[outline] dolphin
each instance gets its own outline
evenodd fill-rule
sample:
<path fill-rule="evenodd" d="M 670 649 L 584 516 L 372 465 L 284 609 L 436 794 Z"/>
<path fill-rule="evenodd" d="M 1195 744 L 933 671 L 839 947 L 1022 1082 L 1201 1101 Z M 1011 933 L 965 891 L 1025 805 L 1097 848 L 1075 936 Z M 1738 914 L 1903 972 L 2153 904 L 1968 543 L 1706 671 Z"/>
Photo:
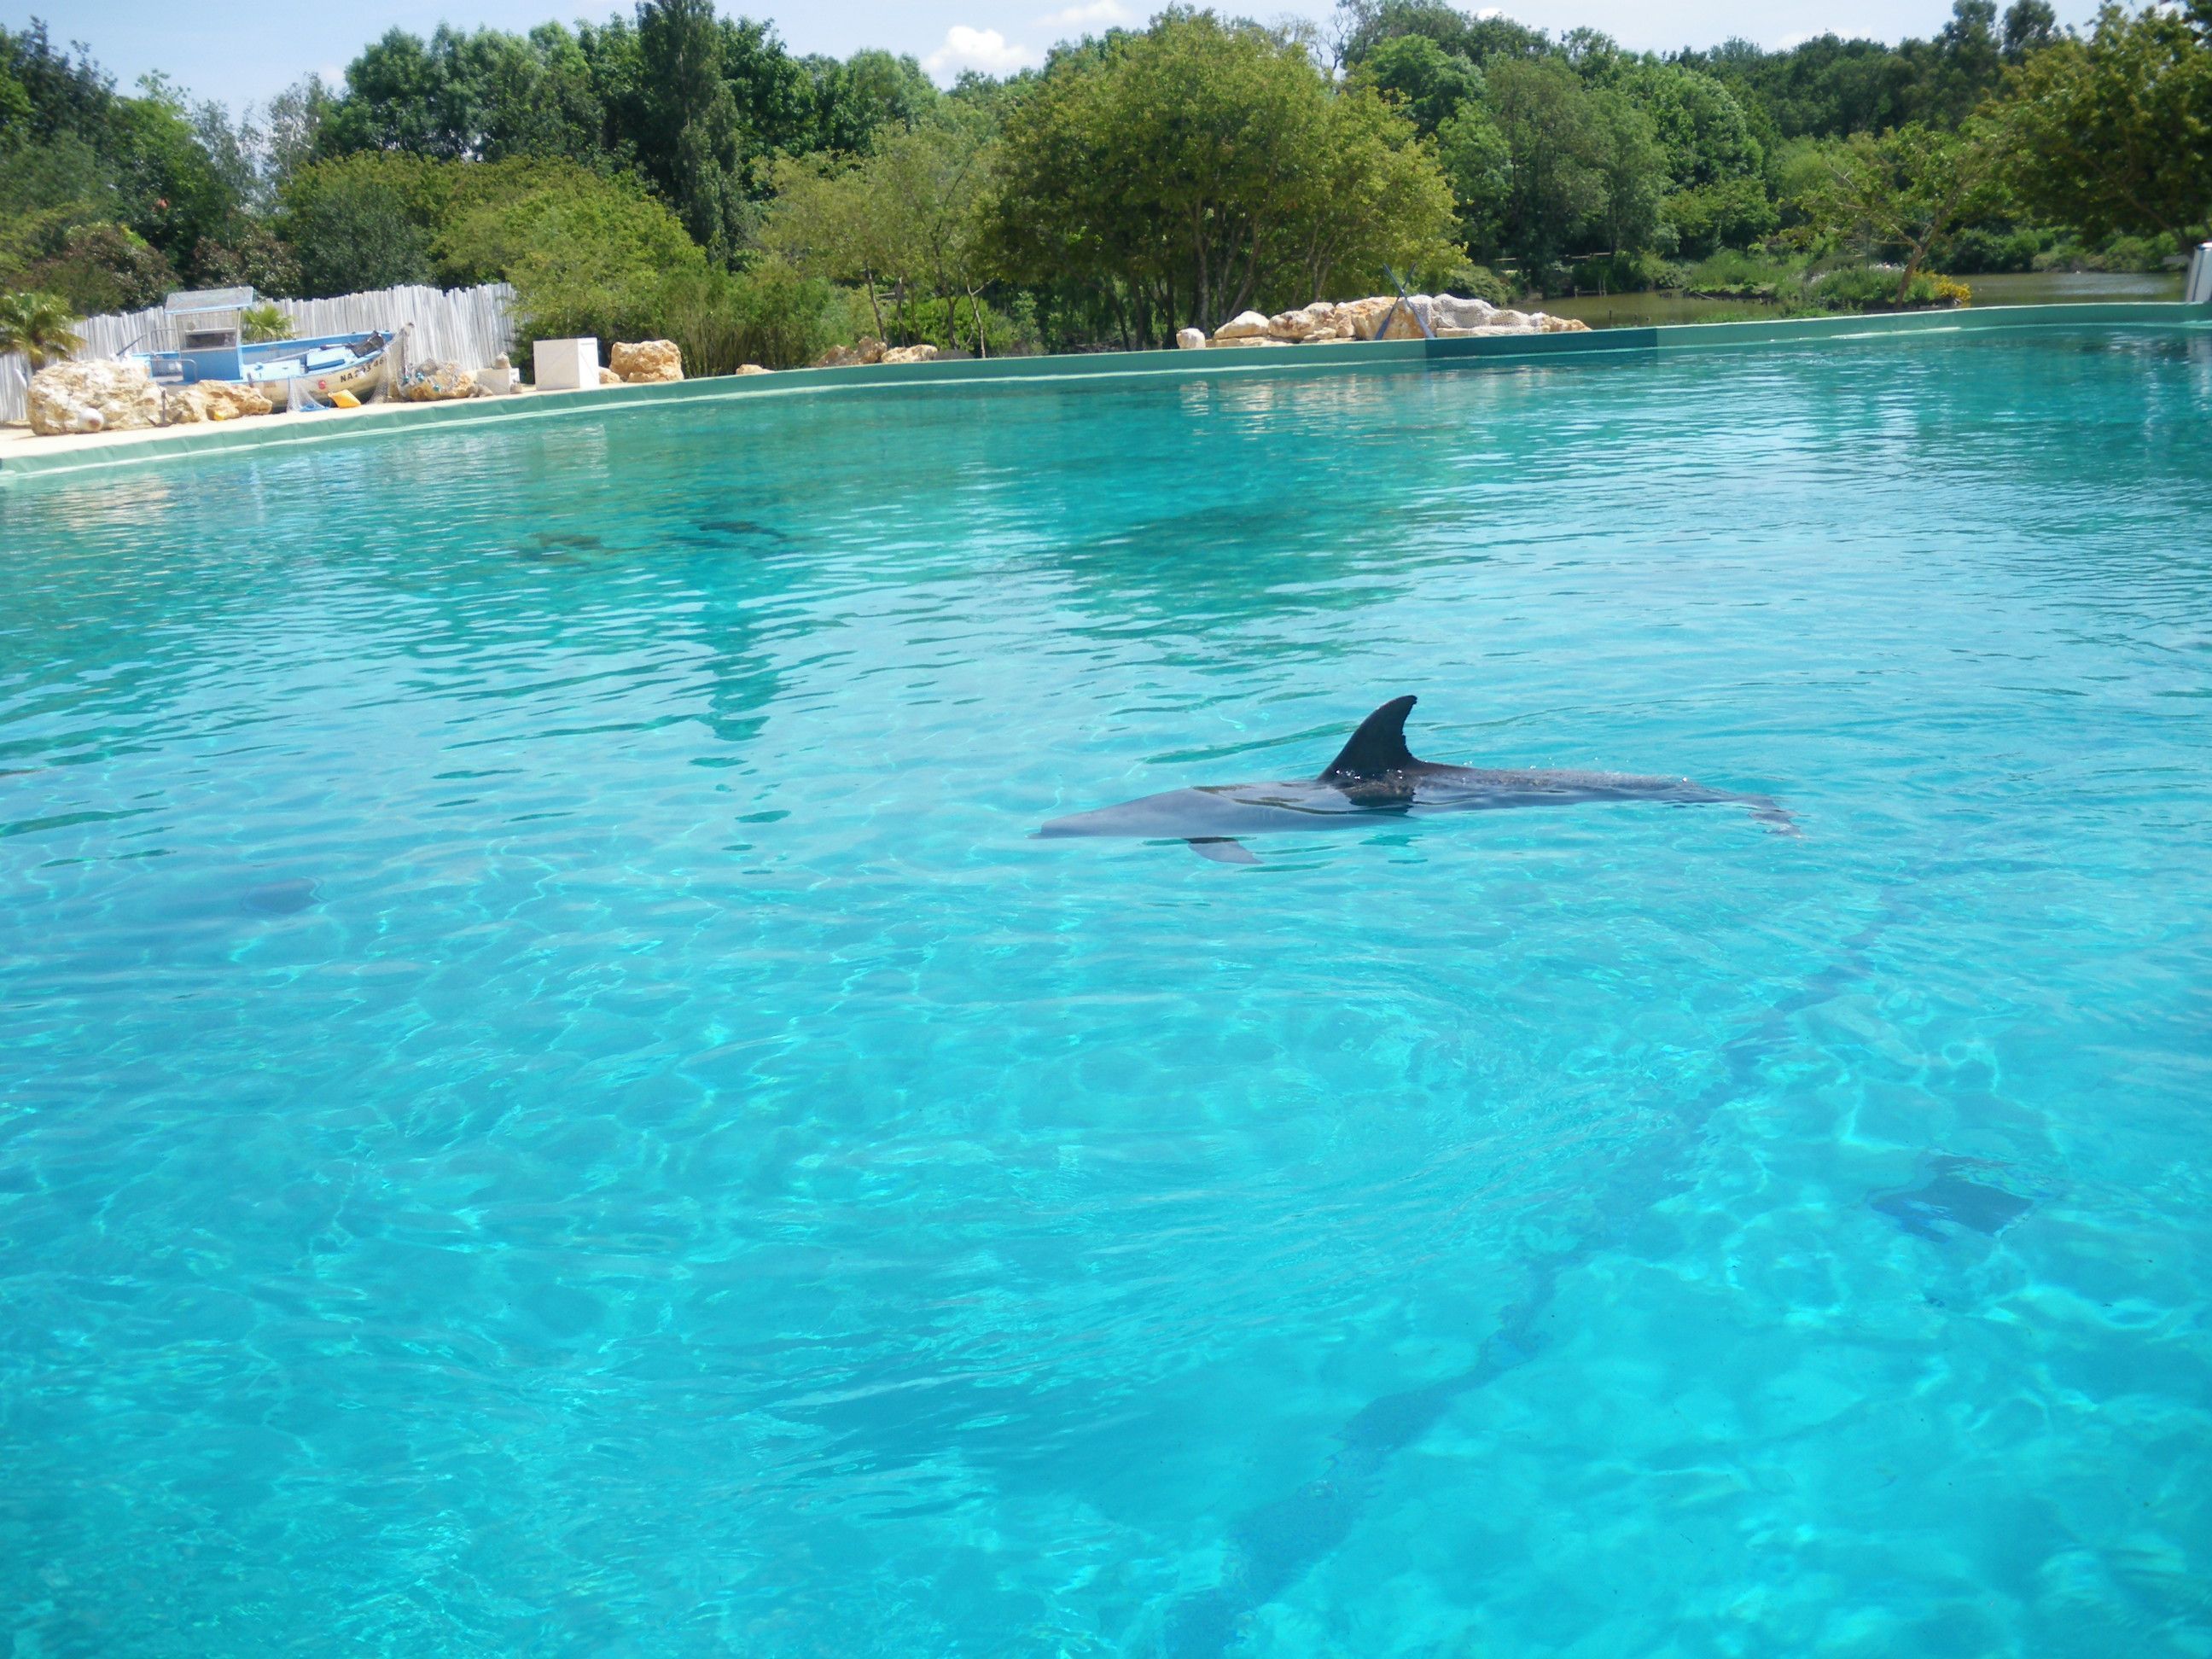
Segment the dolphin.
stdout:
<path fill-rule="evenodd" d="M 1201 787 L 1175 790 L 1048 822 L 1036 834 L 1039 837 L 1113 836 L 1184 841 L 1200 855 L 1220 862 L 1250 865 L 1260 861 L 1237 837 L 1243 835 L 1371 828 L 1378 819 L 1428 817 L 1443 813 L 1611 801 L 1742 805 L 1780 834 L 1797 834 L 1790 816 L 1769 796 L 1720 791 L 1685 778 L 1564 770 L 1503 770 L 1426 763 L 1410 755 L 1403 735 L 1404 721 L 1419 699 L 1408 694 L 1384 703 L 1364 720 L 1333 762 L 1314 779 Z"/>

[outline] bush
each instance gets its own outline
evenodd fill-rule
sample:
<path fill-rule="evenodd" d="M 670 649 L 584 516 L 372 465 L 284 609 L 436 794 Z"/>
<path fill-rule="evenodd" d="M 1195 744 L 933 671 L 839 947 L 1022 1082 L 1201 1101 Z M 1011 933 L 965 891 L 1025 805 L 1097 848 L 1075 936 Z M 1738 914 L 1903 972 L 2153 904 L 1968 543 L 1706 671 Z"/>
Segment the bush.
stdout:
<path fill-rule="evenodd" d="M 1485 301 L 1494 306 L 1504 307 L 1510 305 L 1514 295 L 1507 283 L 1488 266 L 1463 260 L 1446 269 L 1435 291 Z"/>
<path fill-rule="evenodd" d="M 830 345 L 848 336 L 840 299 L 828 283 L 802 276 L 781 261 L 768 261 L 752 270 L 733 273 L 699 259 L 667 271 L 566 281 L 548 264 L 531 265 L 519 274 L 518 353 L 526 352 L 537 338 L 592 336 L 605 345 L 617 340 L 665 338 L 679 346 L 688 375 L 727 374 L 748 362 L 774 369 L 808 365 Z"/>
<path fill-rule="evenodd" d="M 842 313 L 830 283 L 805 276 L 781 261 L 770 260 L 744 273 L 703 268 L 672 273 L 654 286 L 646 302 L 653 336 L 674 341 L 683 351 L 687 374 L 727 374 L 747 362 L 778 370 L 810 364 L 838 338 Z"/>
<path fill-rule="evenodd" d="M 430 246 L 452 191 L 451 167 L 421 156 L 392 153 L 362 153 L 314 164 L 295 174 L 284 186 L 279 232 L 295 253 L 301 293 L 313 298 L 431 281 Z"/>
<path fill-rule="evenodd" d="M 207 287 L 251 286 L 265 295 L 289 296 L 300 292 L 300 270 L 291 249 L 264 225 L 240 216 L 225 228 L 220 239 L 203 238 L 194 251 L 191 265 L 196 285 Z"/>
<path fill-rule="evenodd" d="M 1808 296 L 1823 309 L 1850 311 L 1887 311 L 1924 308 L 1966 304 L 1971 301 L 1971 289 L 1948 277 L 1925 271 L 1916 274 L 1901 302 L 1899 296 L 1899 272 L 1896 269 L 1855 264 L 1832 270 L 1811 283 Z"/>
<path fill-rule="evenodd" d="M 74 212 L 65 209 L 33 216 L 13 227 L 0 253 L 0 277 L 58 296 L 79 317 L 125 312 L 152 306 L 179 285 L 173 268 L 160 252 L 118 222 L 72 222 Z"/>
<path fill-rule="evenodd" d="M 239 313 L 242 339 L 248 343 L 264 343 L 289 339 L 295 333 L 293 321 L 281 308 L 272 304 L 259 304 L 245 308 Z"/>
<path fill-rule="evenodd" d="M 1996 229 L 1971 226 L 1951 237 L 1943 258 L 1949 270 L 1971 274 L 2027 271 L 2032 270 L 2046 238 L 2033 229 Z"/>
<path fill-rule="evenodd" d="M 1790 284 L 1796 273 L 1790 264 L 1759 256 L 1741 249 L 1728 248 L 1718 251 L 1688 269 L 1684 286 L 1698 295 L 1745 298 L 1772 296 Z"/>
<path fill-rule="evenodd" d="M 1680 252 L 1692 258 L 1711 254 L 1724 247 L 1741 247 L 1765 238 L 1777 228 L 1780 217 L 1762 179 L 1740 177 L 1675 192 L 1666 198 L 1662 209 L 1664 221 L 1678 235 Z"/>
<path fill-rule="evenodd" d="M 1575 271 L 1575 285 L 1579 290 L 1613 294 L 1646 292 L 1659 288 L 1680 285 L 1668 280 L 1677 269 L 1656 252 L 1623 252 L 1594 258 L 1582 263 Z"/>

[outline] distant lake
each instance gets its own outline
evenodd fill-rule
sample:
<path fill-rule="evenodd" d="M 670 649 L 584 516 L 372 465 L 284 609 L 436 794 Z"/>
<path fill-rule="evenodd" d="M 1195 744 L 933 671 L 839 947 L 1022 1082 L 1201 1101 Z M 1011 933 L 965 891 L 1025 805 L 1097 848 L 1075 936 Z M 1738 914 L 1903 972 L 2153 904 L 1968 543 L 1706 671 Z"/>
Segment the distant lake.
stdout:
<path fill-rule="evenodd" d="M 2183 296 L 2183 273 L 2032 272 L 1975 276 L 1965 278 L 1977 305 L 2021 305 L 2078 301 L 2178 301 Z M 1698 298 L 1677 293 L 1654 292 L 1601 296 L 1588 295 L 1544 301 L 1540 308 L 1554 315 L 1580 319 L 1596 329 L 1752 319 L 1773 315 L 1781 308 L 1772 301 Z"/>

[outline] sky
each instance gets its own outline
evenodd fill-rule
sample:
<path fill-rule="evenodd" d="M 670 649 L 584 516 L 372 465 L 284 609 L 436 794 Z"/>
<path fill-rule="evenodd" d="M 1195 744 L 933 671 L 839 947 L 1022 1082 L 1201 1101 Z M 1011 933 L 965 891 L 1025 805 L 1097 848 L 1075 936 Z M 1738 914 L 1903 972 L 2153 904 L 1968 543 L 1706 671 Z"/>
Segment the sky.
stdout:
<path fill-rule="evenodd" d="M 343 66 L 366 43 L 394 26 L 427 35 L 440 21 L 520 31 L 548 20 L 598 19 L 633 9 L 629 0 L 357 0 L 350 5 L 301 5 L 285 0 L 258 7 L 191 5 L 174 0 L 76 0 L 28 5 L 0 0 L 0 23 L 15 28 L 42 15 L 57 40 L 82 40 L 126 91 L 148 70 L 163 70 L 196 97 L 216 97 L 234 106 L 264 100 L 313 70 L 336 82 Z M 811 0 L 800 6 L 774 0 L 721 0 L 723 12 L 770 18 L 793 51 L 842 55 L 866 46 L 912 54 L 945 82 L 967 67 L 1001 74 L 1036 64 L 1054 41 L 1146 18 L 1157 6 L 1139 0 L 930 0 L 911 4 L 880 0 Z M 1689 0 L 1662 6 L 1647 0 L 1516 0 L 1500 9 L 1523 23 L 1556 32 L 1583 24 L 1606 31 L 1632 50 L 1668 50 L 1741 36 L 1774 48 L 1829 31 L 1887 40 L 1934 34 L 1950 13 L 1949 0 Z M 1218 0 L 1217 9 L 1272 21 L 1286 15 L 1325 20 L 1334 9 L 1331 0 Z M 2094 0 L 2057 0 L 2061 22 L 2084 23 L 2094 14 Z"/>

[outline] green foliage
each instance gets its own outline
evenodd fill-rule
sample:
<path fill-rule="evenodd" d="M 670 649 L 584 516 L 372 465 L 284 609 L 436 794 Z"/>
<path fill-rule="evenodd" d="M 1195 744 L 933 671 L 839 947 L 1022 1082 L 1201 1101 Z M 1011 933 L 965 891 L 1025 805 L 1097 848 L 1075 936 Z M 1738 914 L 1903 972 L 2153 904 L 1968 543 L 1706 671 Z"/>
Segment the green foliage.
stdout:
<path fill-rule="evenodd" d="M 1963 228 L 1947 240 L 1941 259 L 1945 269 L 1954 275 L 2027 271 L 2033 270 L 2047 238 L 2033 228 L 1976 225 Z"/>
<path fill-rule="evenodd" d="M 1910 297 L 1913 282 L 1938 242 L 1996 199 L 1996 154 L 1989 136 L 1978 130 L 1951 134 L 1911 125 L 1877 137 L 1862 134 L 1824 149 L 1803 201 L 1805 240 L 1820 245 L 1848 245 L 1901 258 L 1895 296 L 1900 304 Z"/>
<path fill-rule="evenodd" d="M 1672 228 L 1679 253 L 1692 258 L 1702 258 L 1721 249 L 1748 247 L 1770 235 L 1778 226 L 1778 214 L 1762 179 L 1740 177 L 1674 191 L 1665 199 L 1662 210 L 1667 224 Z"/>
<path fill-rule="evenodd" d="M 291 246 L 280 239 L 266 222 L 241 214 L 234 214 L 218 236 L 204 238 L 194 249 L 191 263 L 197 282 L 204 286 L 250 286 L 266 295 L 291 295 L 301 292 L 301 273 Z"/>
<path fill-rule="evenodd" d="M 0 280 L 54 295 L 80 317 L 138 309 L 155 303 L 178 284 L 175 271 L 162 253 L 125 226 L 112 220 L 91 218 L 80 207 L 66 206 L 20 217 L 0 228 Z"/>
<path fill-rule="evenodd" d="M 453 185 L 452 167 L 413 154 L 371 151 L 312 164 L 295 175 L 283 191 L 279 232 L 296 253 L 301 291 L 312 298 L 432 281 L 430 244 L 445 215 Z"/>
<path fill-rule="evenodd" d="M 712 0 L 643 0 L 637 17 L 644 118 L 638 138 L 638 165 L 677 210 L 694 240 L 722 252 L 735 247 L 744 231 L 743 124 L 722 69 L 723 37 Z"/>
<path fill-rule="evenodd" d="M 1589 95 L 1571 70 L 1557 59 L 1514 60 L 1492 64 L 1480 112 L 1464 111 L 1444 136 L 1445 155 L 1464 169 L 1469 157 L 1479 157 L 1487 176 L 1458 173 L 1453 180 L 1466 201 L 1487 194 L 1494 204 L 1496 247 L 1528 268 L 1541 266 L 1570 250 L 1581 225 L 1606 209 L 1609 186 L 1591 162 L 1597 145 Z"/>
<path fill-rule="evenodd" d="M 448 285 L 470 285 L 495 280 L 596 285 L 629 282 L 634 275 L 696 268 L 703 257 L 673 213 L 633 179 L 601 177 L 569 161 L 521 158 L 500 162 L 457 166 L 445 171 L 430 246 L 436 279 Z"/>
<path fill-rule="evenodd" d="M 1577 292 L 1628 293 L 1682 286 L 1680 269 L 1654 252 L 1621 250 L 1583 261 L 1573 271 L 1573 287 Z"/>
<path fill-rule="evenodd" d="M 22 353 L 34 371 L 82 348 L 84 341 L 74 331 L 75 313 L 59 296 L 41 292 L 0 294 L 0 353 Z"/>
<path fill-rule="evenodd" d="M 1678 64 L 1644 63 L 1623 74 L 1617 84 L 1650 119 L 1656 139 L 1664 149 L 1669 186 L 1676 191 L 1708 189 L 1726 182 L 1754 178 L 1761 173 L 1765 152 L 1741 103 L 1721 81 Z"/>
<path fill-rule="evenodd" d="M 263 303 L 244 308 L 240 313 L 241 339 L 246 342 L 256 343 L 279 341 L 292 337 L 295 329 L 293 321 L 278 306 Z"/>
<path fill-rule="evenodd" d="M 1691 265 L 1684 274 L 1683 286 L 1692 293 L 1727 297 L 1771 297 L 1799 276 L 1797 265 L 1784 260 L 1757 256 L 1740 249 L 1723 249 Z"/>
<path fill-rule="evenodd" d="M 1480 95 L 1484 85 L 1480 73 L 1465 56 L 1448 52 L 1426 35 L 1408 34 L 1382 40 L 1362 61 L 1355 73 L 1401 106 L 1419 132 L 1430 137 L 1467 101 Z"/>
<path fill-rule="evenodd" d="M 1913 272 L 1900 284 L 1898 270 L 1884 267 L 1850 265 L 1830 271 L 1812 283 L 1808 291 L 1814 305 L 1828 310 L 1881 311 L 1944 306 L 1966 302 L 1970 296 L 1965 287 L 1934 273 Z"/>
<path fill-rule="evenodd" d="M 981 118 L 947 112 L 910 129 L 891 127 L 876 137 L 870 155 L 845 162 L 819 157 L 781 163 L 776 176 L 780 192 L 760 234 L 763 245 L 805 272 L 831 281 L 860 284 L 877 335 L 906 344 L 931 338 L 911 307 L 921 295 L 932 297 L 953 337 L 939 343 L 957 345 L 957 296 L 967 296 L 971 313 L 980 317 L 975 299 L 993 275 L 986 235 L 997 152 Z"/>
<path fill-rule="evenodd" d="M 1178 325 L 1384 286 L 1386 265 L 1427 286 L 1466 261 L 1513 262 L 1522 285 L 1696 282 L 1676 264 L 1772 242 L 1897 263 L 1896 294 L 1916 293 L 1923 270 L 2150 263 L 2202 232 L 2212 205 L 2212 0 L 2107 7 L 2083 35 L 2060 33 L 2051 0 L 1959 0 L 1933 37 L 1889 44 L 1827 35 L 1772 52 L 1742 41 L 1662 57 L 1632 53 L 1590 28 L 1554 35 L 1437 0 L 1342 0 L 1338 80 L 1316 71 L 1304 36 L 1172 7 L 1141 32 L 1117 29 L 1054 49 L 1045 70 L 938 90 L 912 58 L 865 50 L 843 59 L 792 55 L 769 25 L 717 14 L 714 0 L 645 0 L 602 24 L 383 33 L 353 59 L 335 94 L 312 76 L 240 119 L 155 76 L 124 94 L 82 48 L 58 49 L 41 24 L 0 31 L 0 283 L 42 288 L 86 313 L 144 304 L 184 282 L 310 294 L 513 276 L 542 318 L 610 336 L 690 329 L 702 363 L 737 348 L 792 362 L 856 304 L 869 331 L 955 349 L 1156 342 Z M 795 306 L 792 340 L 772 337 L 762 306 Z M 1808 304 L 1793 277 L 1777 296 Z"/>
<path fill-rule="evenodd" d="M 2039 270 L 2152 272 L 2166 268 L 2169 259 L 2183 253 L 2174 239 L 2164 236 L 2147 237 L 2118 234 L 2087 244 L 2071 235 L 2054 238 L 2051 246 L 2036 252 L 2031 268 Z"/>
<path fill-rule="evenodd" d="M 841 337 L 842 308 L 830 284 L 803 275 L 781 261 L 769 260 L 740 274 L 701 264 L 671 272 L 635 289 L 623 324 L 600 337 L 670 338 L 682 349 L 687 374 L 729 374 L 748 362 L 778 370 L 809 364 Z"/>
<path fill-rule="evenodd" d="M 2191 240 L 2212 216 L 2212 42 L 2175 12 L 2153 6 L 2133 16 L 2108 3 L 2086 40 L 2068 38 L 2033 56 L 2016 74 L 2013 95 L 1998 113 L 2008 156 L 2008 179 L 2020 201 L 2032 211 L 2097 239 L 2116 232 Z"/>
<path fill-rule="evenodd" d="M 1498 307 L 1510 305 L 1514 296 L 1510 285 L 1489 267 L 1462 259 L 1451 263 L 1439 273 L 1433 285 L 1435 291 L 1462 296 L 1481 299 Z"/>
<path fill-rule="evenodd" d="M 1347 25 L 1342 54 L 1347 65 L 1361 66 L 1389 40 L 1420 37 L 1480 70 L 1497 58 L 1534 59 L 1547 55 L 1552 47 L 1543 33 L 1516 23 L 1492 10 L 1474 16 L 1441 0 L 1342 0 L 1339 9 Z"/>

